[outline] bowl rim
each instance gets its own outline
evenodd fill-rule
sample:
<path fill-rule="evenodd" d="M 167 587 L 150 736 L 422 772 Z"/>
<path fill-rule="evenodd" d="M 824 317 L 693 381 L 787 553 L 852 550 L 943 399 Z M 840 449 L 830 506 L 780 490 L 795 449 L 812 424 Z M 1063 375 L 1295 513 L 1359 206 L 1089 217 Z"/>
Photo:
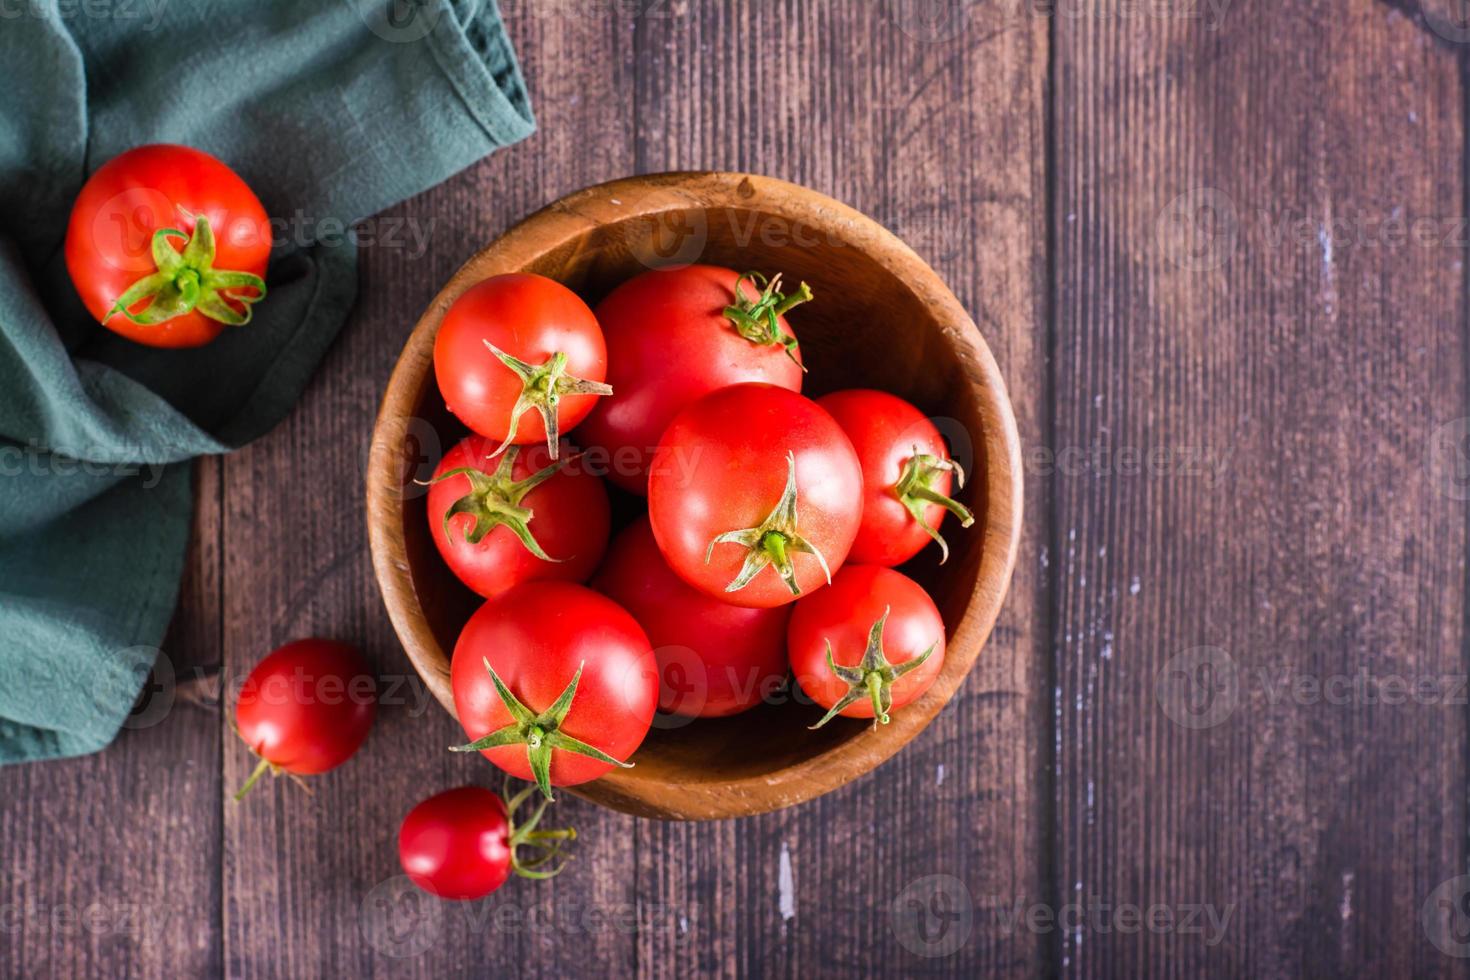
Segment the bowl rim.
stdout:
<path fill-rule="evenodd" d="M 698 820 L 738 817 L 773 811 L 819 797 L 875 769 L 926 728 L 968 676 L 991 634 L 1011 579 L 1019 546 L 1024 489 L 1019 432 L 1002 374 L 980 330 L 939 275 L 905 243 L 873 219 L 817 191 L 774 178 L 740 172 L 678 171 L 616 179 L 567 194 L 518 222 L 463 264 L 424 310 L 395 362 L 373 427 L 366 478 L 368 537 L 374 571 L 392 626 L 416 671 L 452 717 L 456 717 L 448 666 L 452 652 L 440 648 L 421 606 L 404 553 L 400 448 L 417 406 L 417 379 L 432 373 L 433 341 L 447 308 L 469 287 L 491 275 L 520 270 L 526 253 L 544 254 L 604 224 L 689 208 L 738 207 L 774 214 L 810 228 L 835 232 L 910 286 L 950 342 L 959 348 L 981 423 L 986 464 L 980 564 L 960 622 L 948 637 L 946 659 L 964 663 L 958 672 L 943 671 L 930 689 L 879 730 L 865 729 L 837 747 L 772 773 L 708 783 L 673 783 L 639 778 L 635 770 L 616 770 L 592 782 L 566 788 L 578 796 L 626 813 L 668 819 Z M 855 761 L 834 765 L 836 755 Z"/>

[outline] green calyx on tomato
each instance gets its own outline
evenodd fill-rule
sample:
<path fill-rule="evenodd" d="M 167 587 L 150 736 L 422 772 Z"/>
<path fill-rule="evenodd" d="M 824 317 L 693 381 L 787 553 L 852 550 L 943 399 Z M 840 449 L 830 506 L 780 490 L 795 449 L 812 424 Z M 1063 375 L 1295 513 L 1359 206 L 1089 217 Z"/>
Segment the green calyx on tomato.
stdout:
<path fill-rule="evenodd" d="M 538 713 L 525 706 L 504 684 L 486 658 L 482 659 L 504 707 L 512 719 L 511 723 L 469 744 L 450 747 L 454 752 L 479 752 L 493 748 L 523 744 L 527 746 L 528 761 L 536 782 L 547 801 L 554 801 L 550 780 L 550 768 L 553 750 L 560 750 L 624 768 L 631 768 L 633 764 L 618 760 L 594 747 L 561 731 L 560 726 L 570 710 L 585 664 L 580 665 L 574 677 L 550 707 Z"/>
<path fill-rule="evenodd" d="M 518 825 L 515 819 L 516 812 L 537 789 L 536 785 L 528 785 L 516 793 L 511 793 L 511 778 L 506 776 L 504 796 L 508 829 L 507 843 L 510 854 L 510 867 L 515 874 L 524 878 L 542 880 L 556 876 L 564 869 L 565 861 L 550 870 L 540 870 L 558 856 L 564 843 L 577 838 L 576 829 L 538 830 L 538 825 L 551 801 L 543 798 L 525 821 Z M 531 860 L 522 863 L 517 854 L 517 849 L 523 846 L 536 848 L 543 852 Z"/>
<path fill-rule="evenodd" d="M 889 663 L 883 649 L 882 636 L 891 607 L 870 627 L 865 652 L 858 665 L 849 667 L 837 664 L 834 659 L 830 639 L 827 643 L 826 654 L 827 666 L 833 675 L 849 684 L 849 691 L 834 704 L 822 719 L 809 729 L 814 730 L 823 726 L 849 705 L 865 697 L 871 698 L 874 715 L 874 726 L 890 723 L 889 710 L 892 705 L 891 689 L 894 682 L 922 665 L 936 649 L 937 643 L 932 644 L 918 657 L 896 666 Z"/>
<path fill-rule="evenodd" d="M 725 592 L 735 592 L 749 584 L 759 572 L 768 566 L 773 566 L 793 595 L 801 595 L 792 558 L 793 553 L 805 553 L 813 555 L 821 565 L 829 585 L 831 581 L 831 572 L 823 554 L 797 531 L 797 497 L 796 466 L 794 454 L 787 452 L 788 476 L 785 488 L 776 506 L 760 524 L 755 527 L 730 531 L 719 535 L 711 541 L 706 554 L 706 565 L 711 560 L 715 546 L 719 544 L 737 544 L 746 548 L 747 552 L 740 572 L 725 588 Z"/>
<path fill-rule="evenodd" d="M 812 300 L 813 295 L 808 285 L 803 281 L 795 293 L 788 295 L 780 292 L 781 274 L 768 280 L 763 274 L 753 271 L 742 274 L 736 281 L 734 288 L 736 302 L 723 310 L 723 315 L 731 321 L 741 337 L 757 345 L 780 345 L 789 357 L 799 365 L 794 352 L 798 345 L 797 339 L 781 329 L 779 317 L 799 304 Z M 745 297 L 741 285 L 747 279 L 761 292 L 749 299 Z"/>
<path fill-rule="evenodd" d="M 931 455 L 919 453 L 916 445 L 913 455 L 907 462 L 893 492 L 913 517 L 941 548 L 941 564 L 948 560 L 949 550 L 946 542 L 935 526 L 931 526 L 924 520 L 924 511 L 930 504 L 938 504 L 954 514 L 965 528 L 972 526 L 975 519 L 971 509 L 933 488 L 933 482 L 942 473 L 953 473 L 957 486 L 963 487 L 965 477 L 963 469 L 954 461 Z"/>
<path fill-rule="evenodd" d="M 612 387 L 604 383 L 577 378 L 566 374 L 568 356 L 559 350 L 537 366 L 508 354 L 486 340 L 484 344 L 497 359 L 521 379 L 523 387 L 513 407 L 506 437 L 495 451 L 496 455 L 510 445 L 515 436 L 520 418 L 528 410 L 534 408 L 543 419 L 549 453 L 553 460 L 557 459 L 559 446 L 559 425 L 557 408 L 561 397 L 570 394 L 584 394 L 606 396 L 613 394 Z"/>
<path fill-rule="evenodd" d="M 133 283 L 116 300 L 104 320 L 120 313 L 136 325 L 153 326 L 194 311 L 210 318 L 234 326 L 244 325 L 251 320 L 252 305 L 266 296 L 266 284 L 260 277 L 246 272 L 213 269 L 217 244 L 208 217 L 202 214 L 197 217 L 192 237 L 179 229 L 165 228 L 155 230 L 151 242 L 151 252 L 157 271 Z M 149 296 L 152 301 L 136 315 L 130 309 Z M 173 247 L 168 238 L 186 239 L 182 253 Z M 231 302 L 239 303 L 243 309 L 236 309 Z"/>
<path fill-rule="evenodd" d="M 536 540 L 530 528 L 533 513 L 531 509 L 521 506 L 521 501 L 536 487 L 554 475 L 563 463 L 555 462 L 518 481 L 511 480 L 511 473 L 520 448 L 512 446 L 504 454 L 493 474 L 471 467 L 461 467 L 448 470 L 423 485 L 441 482 L 458 475 L 466 476 L 471 486 L 471 491 L 458 499 L 444 512 L 443 526 L 446 539 L 450 536 L 449 525 L 452 518 L 459 514 L 470 514 L 473 520 L 464 532 L 464 540 L 471 545 L 479 544 L 489 532 L 498 526 L 507 526 L 533 555 L 547 561 L 561 561 L 550 557 Z"/>

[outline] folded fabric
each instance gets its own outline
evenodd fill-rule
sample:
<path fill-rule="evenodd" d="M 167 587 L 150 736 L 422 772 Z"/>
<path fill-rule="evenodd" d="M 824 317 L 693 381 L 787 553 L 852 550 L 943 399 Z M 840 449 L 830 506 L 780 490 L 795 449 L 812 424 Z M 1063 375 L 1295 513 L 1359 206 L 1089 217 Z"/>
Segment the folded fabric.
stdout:
<path fill-rule="evenodd" d="M 0 636 L 0 764 L 88 753 L 108 745 L 132 708 L 176 603 L 191 515 L 190 458 L 233 449 L 268 430 L 285 416 L 350 311 L 356 292 L 356 242 L 340 230 L 442 180 L 535 129 L 527 92 L 493 0 L 194 0 L 109 6 L 105 18 L 90 4 L 29 4 L 0 31 L 0 63 L 6 66 L 5 94 L 0 97 Z M 275 231 L 266 300 L 255 307 L 253 320 L 200 349 L 173 351 L 135 345 L 100 327 L 87 315 L 66 275 L 61 247 L 72 201 L 89 173 L 125 149 L 156 142 L 183 143 L 214 154 L 235 169 L 263 201 Z"/>

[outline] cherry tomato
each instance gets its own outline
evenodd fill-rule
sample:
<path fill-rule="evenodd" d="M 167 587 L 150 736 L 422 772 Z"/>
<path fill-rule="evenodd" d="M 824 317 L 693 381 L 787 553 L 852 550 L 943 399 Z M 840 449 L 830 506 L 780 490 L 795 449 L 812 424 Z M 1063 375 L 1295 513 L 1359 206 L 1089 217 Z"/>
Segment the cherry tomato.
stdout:
<path fill-rule="evenodd" d="M 658 701 L 658 667 L 646 635 L 632 616 L 608 598 L 581 586 L 560 582 L 527 582 L 487 601 L 469 620 L 457 641 L 451 664 L 451 679 L 458 717 L 471 743 L 455 751 L 480 751 L 493 763 L 517 778 L 534 779 L 549 800 L 552 786 L 570 786 L 593 780 L 625 762 L 647 735 Z"/>
<path fill-rule="evenodd" d="M 497 441 L 501 446 L 533 444 L 544 440 L 553 459 L 557 457 L 559 435 L 573 429 L 593 408 L 597 396 L 613 393 L 604 382 L 608 358 L 602 332 L 592 311 L 573 291 L 553 280 L 535 274 L 505 274 L 482 281 L 461 295 L 447 311 L 435 340 L 434 359 L 437 383 L 450 411 L 476 433 Z"/>
<path fill-rule="evenodd" d="M 893 395 L 875 390 L 853 389 L 831 393 L 817 401 L 840 425 L 853 444 L 863 471 L 863 518 L 849 558 L 854 562 L 893 566 L 913 558 L 931 539 L 939 543 L 943 562 L 948 556 L 948 545 L 937 529 L 947 509 L 968 529 L 975 521 L 970 509 L 949 497 L 954 481 L 963 486 L 964 472 L 948 456 L 944 440 L 933 423 L 911 404 Z"/>
<path fill-rule="evenodd" d="M 304 775 L 321 774 L 342 765 L 358 751 L 371 729 L 376 713 L 376 683 L 359 653 L 352 646 L 329 640 L 312 638 L 285 644 L 262 660 L 248 676 L 238 696 L 235 714 L 238 734 L 261 761 L 235 798 L 242 798 L 266 770 Z"/>
<path fill-rule="evenodd" d="M 860 523 L 862 474 L 850 442 L 830 415 L 808 398 L 770 384 L 748 383 L 726 387 L 703 397 L 680 413 L 666 430 L 649 475 L 649 512 L 653 533 L 671 568 L 685 581 L 713 597 L 742 606 L 767 607 L 785 604 L 827 582 L 846 558 Z"/>
<path fill-rule="evenodd" d="M 66 237 L 65 256 L 70 277 L 89 312 L 112 331 L 140 343 L 167 348 L 195 347 L 210 342 L 228 325 L 243 325 L 251 319 L 251 305 L 266 295 L 265 276 L 272 238 L 268 218 L 259 200 L 240 177 L 220 160 L 190 147 L 160 144 L 134 148 L 106 163 L 86 181 L 72 209 Z"/>
<path fill-rule="evenodd" d="M 544 446 L 510 447 L 495 461 L 495 444 L 481 436 L 469 436 L 453 448 L 440 463 L 431 482 L 427 504 L 431 534 L 440 553 L 457 577 L 476 593 L 488 598 L 526 580 L 541 579 L 584 581 L 593 573 L 606 547 L 610 531 L 610 507 L 602 480 L 572 459 L 551 460 Z"/>
<path fill-rule="evenodd" d="M 876 719 L 875 723 L 888 723 L 890 711 L 913 702 L 929 688 L 942 669 L 945 650 L 945 628 L 939 612 L 923 588 L 900 572 L 879 566 L 849 565 L 837 573 L 831 586 L 797 602 L 787 633 L 791 669 L 803 691 L 829 712 L 812 728 L 820 727 L 836 716 Z"/>
<path fill-rule="evenodd" d="M 786 628 L 790 606 L 764 609 L 743 608 L 716 600 L 688 585 L 670 570 L 658 549 L 647 519 L 642 517 L 616 538 L 593 585 L 633 614 L 652 642 L 660 673 L 660 711 L 690 717 L 714 717 L 735 714 L 759 704 L 786 680 Z"/>
<path fill-rule="evenodd" d="M 803 376 L 799 347 L 783 313 L 812 296 L 804 282 L 790 296 L 780 292 L 780 276 L 768 281 L 760 275 L 702 264 L 649 271 L 622 284 L 598 305 L 595 313 L 607 339 L 609 362 L 608 381 L 617 393 L 597 403 L 579 436 L 585 444 L 608 450 L 611 480 L 630 492 L 646 493 L 648 464 L 663 432 L 678 412 L 708 392 L 736 383 L 762 380 L 799 393 Z"/>
<path fill-rule="evenodd" d="M 413 808 L 400 826 L 398 841 L 400 862 L 406 874 L 421 889 L 447 900 L 474 900 L 486 896 L 503 885 L 512 872 L 527 878 L 550 878 L 562 869 L 536 870 L 556 856 L 563 841 L 576 839 L 574 830 L 539 831 L 536 827 L 546 807 L 544 802 L 522 826 L 513 824 L 514 813 L 533 786 L 511 798 L 509 807 L 499 794 L 479 787 L 465 786 L 432 796 Z M 535 846 L 544 852 L 535 859 L 522 864 L 515 853 L 520 846 Z"/>

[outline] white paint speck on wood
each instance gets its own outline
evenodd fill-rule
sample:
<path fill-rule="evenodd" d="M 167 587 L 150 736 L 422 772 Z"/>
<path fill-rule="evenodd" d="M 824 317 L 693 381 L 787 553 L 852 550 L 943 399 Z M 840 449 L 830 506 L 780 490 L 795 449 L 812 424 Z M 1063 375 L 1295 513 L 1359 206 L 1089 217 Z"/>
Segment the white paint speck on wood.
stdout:
<path fill-rule="evenodd" d="M 796 913 L 794 887 L 794 877 L 789 846 L 783 841 L 781 847 L 778 872 L 778 908 L 783 921 L 783 932 L 786 923 L 793 919 Z"/>

